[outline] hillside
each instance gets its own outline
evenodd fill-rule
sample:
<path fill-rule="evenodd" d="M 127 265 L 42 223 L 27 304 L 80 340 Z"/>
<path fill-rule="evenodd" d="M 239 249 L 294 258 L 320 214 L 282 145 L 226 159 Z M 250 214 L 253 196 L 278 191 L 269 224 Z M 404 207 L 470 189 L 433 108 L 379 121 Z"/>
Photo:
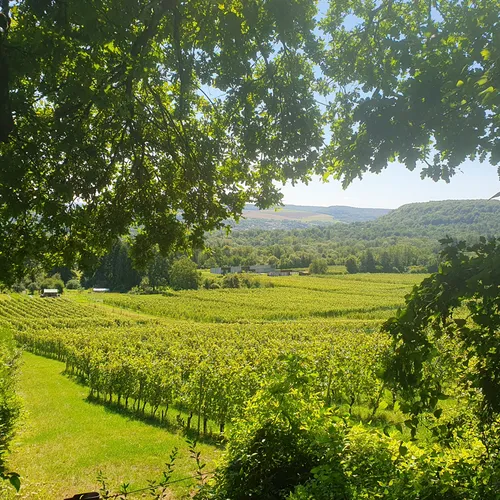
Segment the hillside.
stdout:
<path fill-rule="evenodd" d="M 500 235 L 500 202 L 495 200 L 445 200 L 411 204 L 405 205 L 380 218 L 372 223 L 365 226 L 376 230 L 386 235 L 402 235 L 416 237 L 426 236 L 439 238 L 448 234 L 455 237 L 462 237 L 468 234 L 474 234 L 488 236 Z"/>
<path fill-rule="evenodd" d="M 323 258 L 331 265 L 343 265 L 348 257 L 355 257 L 362 264 L 361 269 L 369 270 L 374 268 L 388 272 L 407 270 L 413 266 L 435 269 L 440 248 L 439 240 L 449 236 L 458 239 L 464 239 L 471 243 L 477 241 L 480 236 L 500 236 L 500 202 L 481 200 L 449 200 L 443 201 L 411 204 L 401 207 L 374 220 L 365 222 L 318 224 L 305 224 L 304 228 L 291 227 L 282 221 L 275 220 L 267 226 L 258 224 L 255 218 L 245 223 L 256 222 L 254 227 L 241 225 L 229 235 L 221 232 L 210 235 L 208 241 L 212 252 L 203 255 L 197 263 L 202 267 L 213 267 L 217 265 L 251 265 L 257 263 L 271 263 L 280 267 L 307 267 L 315 258 Z M 375 257 L 375 266 L 367 264 Z M 316 207 L 322 210 L 328 210 L 323 207 Z M 308 211 L 301 207 L 303 213 Z"/>
<path fill-rule="evenodd" d="M 243 218 L 240 223 L 235 225 L 235 229 L 293 229 L 304 228 L 321 225 L 320 226 L 337 223 L 346 223 L 371 221 L 389 213 L 391 210 L 387 209 L 367 208 L 361 208 L 345 206 L 331 206 L 327 207 L 294 205 L 285 205 L 276 209 L 260 210 L 254 205 L 247 204 L 243 213 Z"/>
<path fill-rule="evenodd" d="M 355 233 L 359 230 L 366 231 L 377 230 L 386 234 L 416 237 L 436 235 L 440 239 L 442 231 L 450 231 L 454 233 L 474 233 L 487 235 L 500 234 L 500 202 L 493 200 L 447 200 L 408 204 L 395 210 L 370 208 L 360 208 L 344 206 L 317 207 L 313 206 L 286 205 L 276 210 L 260 210 L 252 205 L 247 205 L 243 213 L 244 219 L 233 227 L 237 230 L 244 229 L 268 230 L 273 229 L 306 229 L 315 226 L 329 226 L 340 223 L 349 226 L 348 233 Z M 343 234 L 347 227 L 339 227 L 335 230 Z M 366 223 L 355 227 L 351 223 Z"/>

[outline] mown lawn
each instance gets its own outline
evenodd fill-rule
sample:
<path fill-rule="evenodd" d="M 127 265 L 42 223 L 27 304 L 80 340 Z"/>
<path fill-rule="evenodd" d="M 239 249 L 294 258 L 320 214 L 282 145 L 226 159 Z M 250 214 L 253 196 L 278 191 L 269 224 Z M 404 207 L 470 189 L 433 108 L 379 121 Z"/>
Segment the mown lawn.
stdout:
<path fill-rule="evenodd" d="M 10 468 L 19 472 L 22 477 L 21 498 L 38 499 L 59 499 L 86 491 L 98 490 L 97 476 L 100 470 L 107 477 L 112 488 L 117 489 L 122 482 L 130 483 L 132 489 L 145 487 L 148 479 L 161 479 L 163 466 L 174 447 L 180 449 L 173 479 L 194 475 L 195 463 L 190 457 L 185 438 L 179 433 L 172 433 L 162 428 L 129 417 L 104 406 L 87 402 L 88 389 L 62 375 L 63 363 L 24 352 L 19 381 L 19 393 L 23 401 L 24 414 L 17 437 L 14 442 L 9 462 Z M 206 470 L 211 471 L 220 451 L 214 446 L 200 443 L 198 447 L 206 464 Z M 193 485 L 192 481 L 182 481 L 173 487 L 173 496 L 180 499 Z"/>

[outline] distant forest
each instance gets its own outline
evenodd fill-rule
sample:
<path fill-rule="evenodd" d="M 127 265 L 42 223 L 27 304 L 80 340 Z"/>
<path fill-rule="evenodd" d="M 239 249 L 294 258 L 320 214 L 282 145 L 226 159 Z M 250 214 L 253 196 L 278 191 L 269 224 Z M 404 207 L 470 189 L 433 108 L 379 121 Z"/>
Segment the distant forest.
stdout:
<path fill-rule="evenodd" d="M 217 265 L 248 265 L 258 263 L 269 263 L 281 268 L 308 267 L 313 260 L 319 258 L 326 259 L 329 265 L 341 265 L 351 258 L 357 263 L 359 272 L 406 272 L 427 270 L 432 271 L 437 267 L 440 245 L 439 240 L 449 236 L 456 239 L 463 239 L 470 243 L 477 241 L 480 236 L 500 236 L 500 202 L 479 200 L 453 200 L 411 204 L 406 205 L 373 221 L 345 224 L 340 223 L 294 230 L 265 230 L 259 229 L 239 230 L 235 228 L 228 236 L 223 232 L 213 233 L 208 238 L 208 245 L 211 250 L 198 255 L 197 262 L 200 267 L 211 267 Z"/>
<path fill-rule="evenodd" d="M 234 229 L 228 234 L 220 230 L 207 236 L 207 249 L 195 252 L 193 259 L 200 269 L 230 265 L 270 264 L 280 268 L 307 268 L 314 260 L 323 259 L 330 265 L 348 265 L 349 272 L 431 272 L 437 268 L 440 248 L 439 240 L 447 236 L 473 243 L 481 237 L 500 236 L 500 201 L 467 200 L 463 201 L 442 201 L 406 205 L 373 221 L 344 224 L 340 223 L 318 226 L 314 225 L 306 229 Z M 105 286 L 114 290 L 125 291 L 140 284 L 146 277 L 149 285 L 153 287 L 169 284 L 169 268 L 176 257 L 165 258 L 156 254 L 148 266 L 137 272 L 130 258 L 127 243 L 119 240 L 93 276 L 86 276 L 84 286 Z"/>

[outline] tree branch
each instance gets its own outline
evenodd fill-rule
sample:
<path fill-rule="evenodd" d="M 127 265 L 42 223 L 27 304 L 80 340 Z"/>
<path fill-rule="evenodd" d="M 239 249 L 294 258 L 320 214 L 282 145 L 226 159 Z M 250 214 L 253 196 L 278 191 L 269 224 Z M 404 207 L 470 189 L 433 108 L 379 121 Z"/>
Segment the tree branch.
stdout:
<path fill-rule="evenodd" d="M 9 15 L 10 9 L 9 4 L 9 0 L 0 0 L 0 142 L 7 142 L 14 127 L 14 123 L 11 108 L 9 90 L 9 74 L 8 59 L 5 44 L 8 34 L 10 26 L 10 19 Z"/>

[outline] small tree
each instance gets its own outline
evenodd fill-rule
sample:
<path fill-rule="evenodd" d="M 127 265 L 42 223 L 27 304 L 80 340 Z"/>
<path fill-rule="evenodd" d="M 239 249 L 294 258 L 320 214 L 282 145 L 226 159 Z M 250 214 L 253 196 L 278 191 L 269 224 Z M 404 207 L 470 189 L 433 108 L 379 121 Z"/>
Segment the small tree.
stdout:
<path fill-rule="evenodd" d="M 69 290 L 77 290 L 81 288 L 80 280 L 76 279 L 70 279 L 66 284 L 66 288 Z"/>
<path fill-rule="evenodd" d="M 174 262 L 171 269 L 170 276 L 170 284 L 174 290 L 189 289 L 198 289 L 201 282 L 201 275 L 197 269 L 196 264 L 186 257 Z"/>
<path fill-rule="evenodd" d="M 40 289 L 40 285 L 39 283 L 34 281 L 35 282 L 30 282 L 27 286 L 27 288 L 30 294 L 34 294 L 35 292 L 36 291 Z"/>
<path fill-rule="evenodd" d="M 309 267 L 309 272 L 312 274 L 326 274 L 328 270 L 328 265 L 326 260 L 324 259 L 314 259 L 311 263 Z"/>
<path fill-rule="evenodd" d="M 12 290 L 17 293 L 21 293 L 25 291 L 25 285 L 21 282 L 17 282 L 12 285 Z"/>
<path fill-rule="evenodd" d="M 345 266 L 347 270 L 348 273 L 353 274 L 360 272 L 359 271 L 359 264 L 357 259 L 353 256 L 350 256 L 345 262 Z"/>
<path fill-rule="evenodd" d="M 364 272 L 372 273 L 377 272 L 376 262 L 372 252 L 369 248 L 363 255 L 361 259 L 361 271 Z"/>
<path fill-rule="evenodd" d="M 55 275 L 51 277 L 46 277 L 41 283 L 40 285 L 40 289 L 43 293 L 43 289 L 57 289 L 59 293 L 63 293 L 64 287 L 64 283 L 58 274 L 55 274 Z"/>

